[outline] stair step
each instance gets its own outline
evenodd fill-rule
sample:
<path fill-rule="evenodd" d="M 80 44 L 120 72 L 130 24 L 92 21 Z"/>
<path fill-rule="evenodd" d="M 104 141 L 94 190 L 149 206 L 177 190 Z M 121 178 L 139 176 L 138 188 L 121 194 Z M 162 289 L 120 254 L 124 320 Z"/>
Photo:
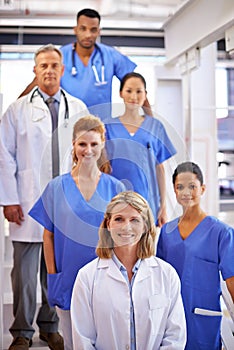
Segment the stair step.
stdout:
<path fill-rule="evenodd" d="M 49 349 L 45 342 L 39 339 L 39 335 L 37 334 L 35 334 L 33 338 L 33 344 L 31 348 L 29 349 L 45 350 Z M 4 334 L 3 339 L 3 350 L 7 350 L 8 349 L 10 345 L 12 340 L 12 336 L 9 334 Z"/>

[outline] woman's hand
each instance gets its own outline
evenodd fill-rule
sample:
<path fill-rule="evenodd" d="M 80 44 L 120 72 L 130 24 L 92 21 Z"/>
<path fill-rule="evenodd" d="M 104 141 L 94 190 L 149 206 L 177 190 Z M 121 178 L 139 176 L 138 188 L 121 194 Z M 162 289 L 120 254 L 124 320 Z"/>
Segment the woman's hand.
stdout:
<path fill-rule="evenodd" d="M 168 220 L 166 211 L 166 207 L 164 206 L 162 207 L 160 207 L 158 214 L 157 222 L 157 226 L 162 227 Z"/>

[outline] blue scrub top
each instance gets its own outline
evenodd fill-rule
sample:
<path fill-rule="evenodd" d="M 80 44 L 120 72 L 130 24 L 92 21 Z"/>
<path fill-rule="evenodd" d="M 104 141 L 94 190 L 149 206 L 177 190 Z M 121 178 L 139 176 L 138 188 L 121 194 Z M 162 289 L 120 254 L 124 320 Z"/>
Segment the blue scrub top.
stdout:
<path fill-rule="evenodd" d="M 99 50 L 95 48 L 90 58 L 87 66 L 85 66 L 76 53 L 75 56 L 75 63 L 77 74 L 73 77 L 71 73 L 72 69 L 72 52 L 73 44 L 69 44 L 60 48 L 63 54 L 63 60 L 65 67 L 64 74 L 61 79 L 61 85 L 67 92 L 83 101 L 88 107 L 106 104 L 110 105 L 112 98 L 112 80 L 114 76 L 121 80 L 125 74 L 132 72 L 137 65 L 126 56 L 122 54 L 112 47 L 102 44 L 98 44 L 102 54 L 105 70 L 105 84 L 97 84 L 92 67 L 92 62 L 95 66 L 100 80 L 101 80 L 102 58 Z M 99 106 L 98 114 L 101 119 L 111 116 L 109 115 L 102 116 L 102 110 Z M 95 108 L 93 111 L 89 109 L 95 115 Z"/>
<path fill-rule="evenodd" d="M 139 193 L 148 201 L 154 216 L 156 222 L 160 202 L 160 198 L 156 174 L 156 165 L 162 163 L 176 153 L 174 146 L 170 140 L 162 123 L 157 119 L 146 115 L 144 120 L 140 127 L 132 137 L 119 118 L 113 118 L 105 121 L 106 133 L 106 147 L 112 170 L 112 175 L 123 182 L 128 190 L 133 190 Z"/>
<path fill-rule="evenodd" d="M 103 219 L 107 204 L 109 203 L 113 196 L 124 190 L 123 184 L 111 176 L 106 174 L 102 173 L 95 192 L 90 200 L 86 201 L 77 187 L 70 173 L 57 177 L 50 181 L 39 200 L 38 200 L 28 214 L 41 224 L 45 228 L 54 234 L 54 244 L 55 258 L 57 274 L 48 274 L 48 299 L 51 306 L 56 305 L 62 309 L 69 310 L 73 285 L 78 271 L 83 266 L 87 263 L 96 258 L 95 250 L 98 240 L 98 229 Z"/>
<path fill-rule="evenodd" d="M 220 311 L 220 296 L 221 292 L 220 279 L 220 271 L 224 280 L 234 276 L 234 230 L 220 221 L 216 218 L 211 216 L 206 216 L 186 239 L 182 239 L 178 227 L 178 218 L 164 225 L 161 230 L 157 248 L 157 256 L 168 262 L 176 269 L 181 281 L 181 288 L 187 324 L 187 341 L 186 350 L 195 350 L 199 349 L 210 350 L 221 350 L 221 345 L 220 328 L 221 316 L 206 316 L 193 313 L 196 308 L 206 309 L 216 311 Z"/>

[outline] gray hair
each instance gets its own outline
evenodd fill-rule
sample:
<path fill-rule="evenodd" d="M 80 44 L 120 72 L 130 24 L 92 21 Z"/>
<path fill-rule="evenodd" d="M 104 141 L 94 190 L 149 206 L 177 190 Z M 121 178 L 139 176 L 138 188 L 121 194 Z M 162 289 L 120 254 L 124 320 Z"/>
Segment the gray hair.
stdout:
<path fill-rule="evenodd" d="M 61 59 L 61 64 L 63 61 L 63 56 L 61 51 L 52 44 L 51 43 L 46 45 L 45 45 L 41 47 L 35 52 L 34 58 L 35 64 L 36 62 L 37 56 L 41 53 L 49 52 L 53 52 L 53 51 L 57 52 Z"/>

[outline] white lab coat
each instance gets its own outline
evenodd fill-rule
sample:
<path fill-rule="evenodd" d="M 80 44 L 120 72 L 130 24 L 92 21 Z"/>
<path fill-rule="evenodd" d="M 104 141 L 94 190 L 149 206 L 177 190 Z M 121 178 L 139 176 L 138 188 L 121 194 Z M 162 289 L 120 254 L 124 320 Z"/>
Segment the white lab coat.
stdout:
<path fill-rule="evenodd" d="M 30 217 L 27 214 L 35 202 L 39 197 L 47 183 L 52 177 L 52 167 L 51 144 L 52 124 L 49 110 L 42 98 L 36 93 L 30 102 L 33 91 L 31 93 L 17 100 L 11 104 L 3 116 L 0 123 L 0 205 L 7 205 L 20 204 L 23 209 L 25 220 L 20 226 L 10 222 L 10 235 L 12 240 L 26 242 L 42 242 L 42 237 L 43 227 Z M 69 118 L 67 127 L 64 126 L 65 102 L 63 95 L 61 97 L 58 120 L 59 132 L 60 170 L 61 173 L 70 170 L 67 167 L 71 151 L 73 126 L 76 120 L 87 113 L 87 107 L 82 101 L 66 93 L 69 109 Z"/>
<path fill-rule="evenodd" d="M 71 313 L 74 350 L 108 350 L 112 349 L 119 350 L 131 350 L 130 337 L 130 297 L 128 284 L 117 266 L 112 259 L 96 259 L 83 267 L 79 272 L 74 286 L 71 304 Z M 136 350 L 183 350 L 186 342 L 186 325 L 180 290 L 180 282 L 177 274 L 172 266 L 158 258 L 152 257 L 142 261 L 133 284 L 132 295 L 135 315 L 136 345 Z"/>

